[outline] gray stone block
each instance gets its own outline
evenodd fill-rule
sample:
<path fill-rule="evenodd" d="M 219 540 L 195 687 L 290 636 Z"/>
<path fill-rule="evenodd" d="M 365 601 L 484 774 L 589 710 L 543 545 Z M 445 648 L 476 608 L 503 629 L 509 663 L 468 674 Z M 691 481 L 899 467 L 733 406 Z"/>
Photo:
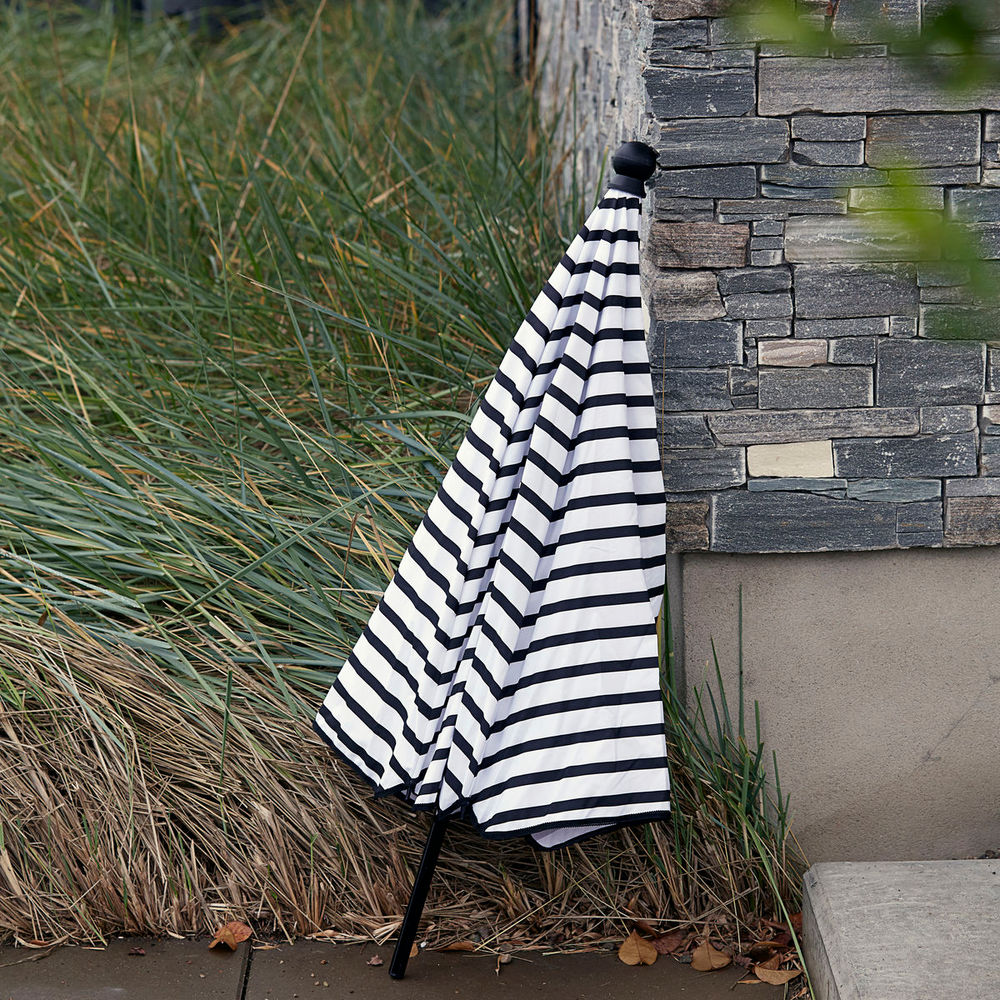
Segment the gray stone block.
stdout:
<path fill-rule="evenodd" d="M 814 166 L 789 162 L 785 163 L 764 164 L 759 171 L 762 181 L 796 187 L 837 189 L 858 186 L 876 186 L 888 183 L 888 175 L 883 171 L 863 166 Z"/>
<path fill-rule="evenodd" d="M 992 141 L 1000 141 L 1000 113 L 992 112 L 984 115 L 984 129 L 983 136 L 985 140 Z"/>
<path fill-rule="evenodd" d="M 788 319 L 763 319 L 759 320 L 746 320 L 744 337 L 745 341 L 750 339 L 783 338 L 791 336 L 792 330 L 792 321 Z"/>
<path fill-rule="evenodd" d="M 978 257 L 985 260 L 1000 260 L 1000 228 L 994 223 L 962 223 L 957 227 L 967 235 L 970 246 L 975 247 Z M 947 255 L 954 257 L 964 257 L 968 254 L 964 247 Z"/>
<path fill-rule="evenodd" d="M 876 337 L 845 337 L 829 339 L 829 346 L 828 361 L 833 364 L 864 365 L 874 364 L 876 353 Z"/>
<path fill-rule="evenodd" d="M 881 438 L 904 437 L 917 434 L 919 430 L 918 410 L 914 408 L 857 408 L 843 409 L 776 411 L 759 410 L 736 413 L 718 413 L 708 415 L 709 428 L 717 440 L 724 445 L 777 444 L 843 438 Z"/>
<path fill-rule="evenodd" d="M 786 292 L 765 293 L 747 292 L 728 295 L 724 299 L 727 315 L 735 319 L 768 319 L 788 317 L 792 316 L 792 303 L 790 294 Z"/>
<path fill-rule="evenodd" d="M 980 182 L 981 173 L 979 165 L 901 169 L 887 169 L 890 183 L 903 187 L 944 185 L 949 186 L 975 184 Z"/>
<path fill-rule="evenodd" d="M 664 413 L 677 412 L 727 410 L 733 408 L 728 386 L 728 372 L 724 369 L 701 370 L 697 369 L 658 370 L 654 378 L 654 395 L 658 408 Z"/>
<path fill-rule="evenodd" d="M 784 291 L 791 288 L 791 270 L 785 266 L 775 268 L 750 268 L 723 270 L 718 274 L 718 287 L 723 296 L 727 296 L 735 293 Z"/>
<path fill-rule="evenodd" d="M 841 166 L 859 166 L 865 163 L 865 145 L 863 141 L 840 142 L 819 142 L 796 140 L 793 144 L 793 159 L 798 163 L 806 165 Z"/>
<path fill-rule="evenodd" d="M 685 268 L 698 269 L 712 267 L 740 267 L 746 263 L 749 228 L 745 223 L 724 225 L 713 222 L 658 222 L 652 224 L 646 246 L 646 253 L 659 268 Z"/>
<path fill-rule="evenodd" d="M 665 490 L 674 493 L 708 490 L 719 490 L 744 484 L 746 480 L 745 453 L 743 448 L 716 448 L 705 449 L 664 449 L 661 453 L 663 464 L 663 475 Z"/>
<path fill-rule="evenodd" d="M 795 323 L 795 336 L 808 339 L 817 338 L 836 338 L 863 337 L 867 338 L 887 336 L 889 331 L 889 317 L 860 317 L 858 318 L 828 319 L 797 319 Z"/>
<path fill-rule="evenodd" d="M 895 214 L 872 212 L 858 215 L 797 218 L 789 218 L 785 226 L 784 249 L 786 258 L 792 263 L 846 260 L 899 261 L 917 260 L 929 255 L 940 255 L 940 248 L 923 246 L 920 236 L 901 224 Z"/>
<path fill-rule="evenodd" d="M 964 7 L 978 29 L 982 32 L 995 31 L 1000 28 L 1000 9 L 989 3 L 973 3 L 959 5 L 960 9 Z M 955 0 L 923 0 L 923 16 L 925 20 L 929 21 L 956 7 Z"/>
<path fill-rule="evenodd" d="M 850 116 L 801 115 L 791 118 L 791 134 L 793 138 L 810 141 L 838 142 L 864 140 L 866 133 L 866 117 L 862 115 Z"/>
<path fill-rule="evenodd" d="M 779 220 L 764 219 L 755 221 L 751 224 L 751 229 L 752 235 L 759 236 L 768 236 L 781 235 L 784 230 L 784 223 Z"/>
<path fill-rule="evenodd" d="M 849 208 L 861 211 L 939 211 L 944 208 L 944 187 L 906 185 L 866 188 L 852 188 L 848 197 Z"/>
<path fill-rule="evenodd" d="M 782 250 L 757 250 L 751 249 L 750 254 L 750 262 L 751 266 L 760 267 L 771 267 L 779 265 L 784 262 L 784 255 Z"/>
<path fill-rule="evenodd" d="M 949 213 L 956 218 L 985 222 L 993 222 L 1000 221 L 1000 188 L 990 188 L 964 189 L 960 188 L 948 191 L 948 203 Z"/>
<path fill-rule="evenodd" d="M 919 406 L 981 403 L 985 390 L 985 344 L 950 343 L 921 340 L 888 340 L 879 343 L 876 370 L 876 399 L 879 406 Z"/>
<path fill-rule="evenodd" d="M 943 533 L 943 504 L 938 500 L 927 500 L 929 501 L 902 502 L 897 509 L 897 535 L 918 534 L 923 537 L 937 535 L 931 544 L 940 544 Z M 940 482 L 933 481 L 937 487 L 940 492 Z M 928 544 L 925 540 L 919 544 Z"/>
<path fill-rule="evenodd" d="M 920 289 L 920 304 L 971 304 L 971 293 L 968 288 L 958 287 L 925 287 Z"/>
<path fill-rule="evenodd" d="M 918 328 L 918 324 L 917 317 L 909 316 L 893 316 L 889 318 L 889 336 L 893 338 L 912 338 L 917 336 Z"/>
<path fill-rule="evenodd" d="M 742 346 L 742 323 L 719 320 L 706 321 L 658 321 L 654 326 L 648 339 L 650 362 L 655 368 L 709 368 L 722 365 L 741 363 L 743 359 Z"/>
<path fill-rule="evenodd" d="M 729 384 L 730 392 L 733 397 L 743 397 L 756 396 L 758 389 L 758 372 L 756 368 L 741 366 L 734 366 L 729 369 Z"/>
<path fill-rule="evenodd" d="M 724 166 L 683 169 L 672 169 L 659 172 L 656 177 L 656 197 L 658 202 L 661 195 L 677 197 L 708 199 L 721 198 L 734 199 L 755 197 L 757 187 L 756 169 L 749 165 L 739 166 Z"/>
<path fill-rule="evenodd" d="M 749 478 L 747 484 L 748 490 L 752 492 L 766 492 L 781 491 L 806 492 L 831 497 L 842 498 L 846 497 L 846 491 L 847 481 L 842 479 L 826 478 L 809 478 L 805 477 L 781 478 Z"/>
<path fill-rule="evenodd" d="M 1000 438 L 991 436 L 982 438 L 980 449 L 980 465 L 979 472 L 982 477 L 992 478 L 1000 477 Z"/>
<path fill-rule="evenodd" d="M 666 449 L 711 448 L 715 446 L 715 441 L 708 429 L 706 417 L 700 414 L 668 414 L 661 417 L 658 424 L 661 446 Z"/>
<path fill-rule="evenodd" d="M 810 369 L 788 370 L 762 370 L 760 374 L 759 396 L 761 409 L 804 409 L 864 407 L 872 404 L 872 372 L 870 368 L 839 367 L 828 366 Z"/>
<path fill-rule="evenodd" d="M 1000 497 L 1000 478 L 976 477 L 978 478 L 948 479 L 944 481 L 945 497 L 968 497 L 991 496 Z"/>
<path fill-rule="evenodd" d="M 887 501 L 907 503 L 918 501 L 932 500 L 941 496 L 941 481 L 936 479 L 900 479 L 867 479 L 848 481 L 846 493 L 848 498 L 866 501 Z M 937 504 L 938 512 L 940 517 L 940 504 Z"/>
<path fill-rule="evenodd" d="M 980 158 L 980 114 L 932 114 L 928 115 L 893 115 L 875 116 L 869 119 L 866 152 L 867 163 L 877 167 L 926 167 L 977 164 Z"/>
<path fill-rule="evenodd" d="M 772 199 L 780 199 L 807 202 L 812 202 L 818 199 L 832 200 L 837 199 L 843 199 L 846 194 L 849 198 L 849 192 L 839 188 L 815 187 L 797 187 L 764 182 L 760 187 L 760 193 L 763 198 Z M 790 210 L 793 214 L 797 206 L 792 206 Z"/>
<path fill-rule="evenodd" d="M 713 271 L 674 271 L 660 273 L 650 282 L 650 305 L 653 315 L 659 320 L 714 319 L 725 316 L 725 310 L 718 290 L 716 276 Z"/>
<path fill-rule="evenodd" d="M 896 547 L 896 504 L 833 499 L 808 493 L 731 491 L 713 497 L 711 503 L 711 547 L 713 551 L 736 552 L 776 552 L 877 549 Z"/>
<path fill-rule="evenodd" d="M 1000 545 L 1000 496 L 970 496 L 950 498 L 945 502 L 945 537 L 947 545 Z M 995 988 L 982 995 L 987 996 L 996 995 Z M 962 980 L 968 982 L 967 977 Z"/>
<path fill-rule="evenodd" d="M 946 477 L 977 474 L 976 432 L 929 435 L 912 438 L 881 438 L 849 439 L 833 441 L 835 472 L 838 477 L 853 478 L 913 478 Z"/>
<path fill-rule="evenodd" d="M 970 272 L 967 266 L 948 261 L 929 263 L 919 263 L 917 270 L 917 282 L 920 287 L 931 286 L 956 286 L 966 284 L 970 278 Z"/>
<path fill-rule="evenodd" d="M 956 72 L 957 59 L 944 56 L 921 60 L 918 66 L 904 57 L 888 56 L 831 59 L 814 57 L 760 58 L 758 71 L 760 91 L 758 113 L 767 116 L 792 115 L 807 111 L 838 113 L 905 111 L 910 112 L 975 110 L 1000 106 L 1000 89 L 992 82 L 959 89 L 944 89 L 937 81 Z"/>
<path fill-rule="evenodd" d="M 650 17 L 655 20 L 671 20 L 691 18 L 723 16 L 729 9 L 731 5 L 731 0 L 652 0 L 650 8 Z"/>
<path fill-rule="evenodd" d="M 776 162 L 787 156 L 789 148 L 789 126 L 787 120 L 752 117 L 667 120 L 659 124 L 658 160 L 660 167 L 704 166 L 714 164 L 731 164 Z"/>
<path fill-rule="evenodd" d="M 939 529 L 926 532 L 898 530 L 898 543 L 901 548 L 928 547 L 940 547 L 943 543 L 943 531 Z"/>
<path fill-rule="evenodd" d="M 998 338 L 998 318 L 993 310 L 972 306 L 927 304 L 920 307 L 920 337 L 942 340 L 994 340 Z"/>
<path fill-rule="evenodd" d="M 918 997 L 954 1000 L 961 997 L 992 997 L 1000 994 L 1000 966 L 996 964 L 994 943 L 1000 935 L 1000 910 L 997 906 L 1000 872 L 996 860 L 823 863 L 812 866 L 805 876 L 802 914 L 804 955 L 817 1000 L 914 1000 Z M 903 927 L 899 915 L 907 914 Z"/>
<path fill-rule="evenodd" d="M 708 21 L 704 19 L 691 19 L 679 22 L 662 22 L 654 23 L 648 57 L 652 63 L 660 63 L 661 57 L 669 55 L 664 50 L 708 47 Z"/>
<path fill-rule="evenodd" d="M 898 35 L 917 32 L 921 24 L 921 0 L 851 0 L 834 5 L 831 28 L 834 36 L 844 42 L 857 43 L 866 43 L 878 40 L 885 41 L 894 41 Z"/>
<path fill-rule="evenodd" d="M 709 117 L 713 118 L 739 116 L 753 109 L 756 101 L 756 79 L 752 69 L 715 69 L 652 67 L 646 70 L 643 75 L 653 114 L 659 118 Z"/>
<path fill-rule="evenodd" d="M 783 249 L 784 243 L 784 236 L 776 236 L 770 237 L 766 236 L 758 237 L 751 236 L 750 241 L 750 252 L 757 250 L 778 250 Z"/>
<path fill-rule="evenodd" d="M 976 425 L 977 409 L 973 406 L 920 406 L 920 430 L 924 433 L 947 432 L 955 432 L 973 430 Z"/>
<path fill-rule="evenodd" d="M 980 408 L 979 423 L 979 427 L 982 434 L 993 436 L 1000 435 L 1000 406 L 994 405 L 985 405 Z"/>
<path fill-rule="evenodd" d="M 826 215 L 847 213 L 847 198 L 835 199 L 825 198 L 810 200 L 786 200 L 761 198 L 741 200 L 720 200 L 718 204 L 718 221 L 723 222 L 748 221 L 764 219 L 786 219 L 793 215 Z"/>
<path fill-rule="evenodd" d="M 654 217 L 659 220 L 668 221 L 693 221 L 710 222 L 714 221 L 714 201 L 710 198 L 678 198 L 664 197 L 659 195 L 654 198 Z"/>
<path fill-rule="evenodd" d="M 756 51 L 752 48 L 731 48 L 727 49 L 714 49 L 711 53 L 711 64 L 717 68 L 738 67 L 754 68 L 756 63 Z"/>
<path fill-rule="evenodd" d="M 902 315 L 916 315 L 918 308 L 918 294 L 915 264 L 803 264 L 795 267 L 796 315 L 803 318 L 827 318 Z"/>
<path fill-rule="evenodd" d="M 759 404 L 757 393 L 738 396 L 731 396 L 732 404 L 734 409 L 741 409 L 752 410 L 757 408 Z"/>

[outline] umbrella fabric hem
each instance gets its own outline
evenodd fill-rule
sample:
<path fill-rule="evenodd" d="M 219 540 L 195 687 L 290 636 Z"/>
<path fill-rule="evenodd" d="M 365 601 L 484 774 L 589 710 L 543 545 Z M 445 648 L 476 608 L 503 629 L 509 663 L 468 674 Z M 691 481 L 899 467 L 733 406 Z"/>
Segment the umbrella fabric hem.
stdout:
<path fill-rule="evenodd" d="M 342 748 L 330 740 L 314 716 L 311 727 L 335 753 L 338 759 L 342 761 L 372 789 L 373 798 L 377 800 L 392 797 L 398 798 L 415 812 L 426 813 L 469 824 L 483 839 L 502 841 L 522 838 L 535 850 L 547 853 L 585 841 L 589 838 L 631 826 L 642 825 L 670 818 L 671 812 L 669 807 L 641 814 L 623 817 L 619 813 L 605 821 L 600 818 L 590 818 L 579 824 L 594 828 L 580 836 L 553 846 L 545 846 L 538 843 L 532 838 L 533 834 L 568 824 L 564 822 L 557 824 L 544 824 L 527 829 L 499 832 L 491 831 L 480 823 L 475 817 L 468 802 L 457 803 L 455 808 L 442 813 L 431 804 L 414 804 L 406 795 L 407 787 L 401 784 L 385 789 L 354 761 L 344 753 Z"/>

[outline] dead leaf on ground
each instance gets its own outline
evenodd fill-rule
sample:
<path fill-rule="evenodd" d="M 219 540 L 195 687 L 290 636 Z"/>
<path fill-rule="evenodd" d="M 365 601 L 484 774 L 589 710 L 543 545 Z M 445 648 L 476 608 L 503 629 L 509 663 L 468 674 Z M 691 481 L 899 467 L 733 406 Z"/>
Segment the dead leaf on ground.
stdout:
<path fill-rule="evenodd" d="M 730 964 L 732 960 L 730 956 L 712 946 L 706 938 L 692 953 L 691 967 L 697 971 L 712 971 L 724 968 Z"/>
<path fill-rule="evenodd" d="M 500 975 L 500 970 L 502 965 L 510 963 L 512 957 L 508 954 L 502 953 L 497 955 L 495 971 L 496 975 Z"/>
<path fill-rule="evenodd" d="M 761 965 L 756 965 L 753 970 L 755 975 L 761 980 L 772 985 L 784 985 L 801 974 L 801 970 L 797 969 L 785 970 L 765 968 Z"/>
<path fill-rule="evenodd" d="M 377 954 L 370 957 L 366 964 L 366 965 L 375 967 L 383 965 L 384 963 L 383 959 Z"/>
<path fill-rule="evenodd" d="M 781 963 L 781 957 L 776 954 L 766 960 L 756 963 L 755 968 L 775 970 L 779 968 Z"/>
<path fill-rule="evenodd" d="M 237 921 L 230 921 L 220 927 L 208 947 L 212 948 L 219 944 L 226 944 L 231 950 L 235 951 L 239 943 L 249 938 L 253 933 L 251 928 L 244 923 Z"/>
<path fill-rule="evenodd" d="M 652 940 L 652 945 L 659 954 L 665 955 L 672 954 L 679 950 L 682 946 L 686 937 L 686 931 L 678 929 L 656 937 Z"/>
<path fill-rule="evenodd" d="M 146 952 L 144 948 L 136 946 L 129 950 L 128 955 L 131 956 L 145 956 Z"/>
<path fill-rule="evenodd" d="M 651 942 L 640 936 L 638 932 L 634 930 L 629 937 L 623 942 L 618 951 L 618 958 L 626 965 L 635 966 L 640 964 L 645 965 L 653 965 L 657 958 L 657 950 Z"/>
<path fill-rule="evenodd" d="M 437 950 L 444 951 L 455 951 L 470 952 L 476 950 L 476 944 L 471 941 L 464 940 L 450 943 Z"/>
<path fill-rule="evenodd" d="M 418 945 L 415 942 L 411 947 L 409 955 L 410 959 L 414 958 L 418 956 L 420 950 Z"/>

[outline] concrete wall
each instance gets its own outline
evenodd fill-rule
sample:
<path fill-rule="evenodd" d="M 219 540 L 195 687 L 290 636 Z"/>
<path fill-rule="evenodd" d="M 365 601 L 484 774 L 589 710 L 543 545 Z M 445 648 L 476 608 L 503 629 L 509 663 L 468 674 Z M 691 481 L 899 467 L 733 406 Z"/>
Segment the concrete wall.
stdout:
<path fill-rule="evenodd" d="M 729 696 L 737 691 L 737 600 L 742 583 L 745 700 L 760 703 L 766 754 L 776 751 L 783 792 L 791 793 L 792 828 L 810 860 L 926 860 L 978 855 L 1000 844 L 1000 548 L 779 555 L 686 554 L 678 560 L 683 623 L 683 663 L 688 689 L 715 677 L 710 641 L 714 639 Z"/>

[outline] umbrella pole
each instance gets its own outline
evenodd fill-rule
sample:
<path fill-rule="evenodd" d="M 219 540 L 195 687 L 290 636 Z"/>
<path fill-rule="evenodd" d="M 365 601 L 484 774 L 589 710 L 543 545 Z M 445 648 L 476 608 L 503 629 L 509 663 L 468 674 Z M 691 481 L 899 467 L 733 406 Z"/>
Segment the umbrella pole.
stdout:
<path fill-rule="evenodd" d="M 403 979 L 412 947 L 415 939 L 431 880 L 450 819 L 436 815 L 430 829 L 424 849 L 389 970 L 390 977 L 394 979 Z"/>

